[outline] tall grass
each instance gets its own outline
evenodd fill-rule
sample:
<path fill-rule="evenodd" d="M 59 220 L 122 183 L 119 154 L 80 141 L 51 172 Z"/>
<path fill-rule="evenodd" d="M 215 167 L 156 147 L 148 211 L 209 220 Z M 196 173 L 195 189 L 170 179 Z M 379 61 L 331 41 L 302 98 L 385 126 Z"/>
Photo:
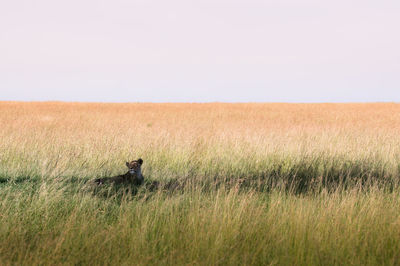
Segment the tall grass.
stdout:
<path fill-rule="evenodd" d="M 399 174 L 400 168 L 400 105 L 395 104 L 107 104 L 1 102 L 0 110 L 0 264 L 220 264 L 359 264 L 364 265 L 383 264 L 398 265 L 400 250 Z M 88 179 L 125 173 L 124 161 L 143 157 L 143 174 L 147 180 L 161 182 L 160 190 L 151 190 L 146 187 L 106 187 L 101 191 L 87 191 L 84 184 Z"/>

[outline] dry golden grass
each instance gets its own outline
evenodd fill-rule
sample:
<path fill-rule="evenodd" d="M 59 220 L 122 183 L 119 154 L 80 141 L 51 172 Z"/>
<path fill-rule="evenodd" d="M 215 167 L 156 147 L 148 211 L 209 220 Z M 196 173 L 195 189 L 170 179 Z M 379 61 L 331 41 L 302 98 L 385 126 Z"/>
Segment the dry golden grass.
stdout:
<path fill-rule="evenodd" d="M 35 174 L 50 176 L 64 175 L 97 176 L 120 170 L 126 160 L 143 157 L 148 170 L 156 171 L 168 165 L 175 169 L 176 174 L 184 174 L 190 161 L 195 162 L 228 161 L 235 165 L 243 161 L 265 161 L 277 156 L 296 158 L 314 157 L 318 154 L 325 157 L 380 161 L 394 173 L 397 169 L 400 158 L 400 104 L 252 104 L 227 104 L 221 103 L 199 104 L 154 104 L 148 103 L 124 104 L 74 103 L 49 102 L 45 103 L 0 102 L 0 109 L 0 151 L 3 158 L 0 162 L 1 171 L 9 176 L 18 176 L 33 170 Z M 156 178 L 160 175 L 151 172 Z"/>
<path fill-rule="evenodd" d="M 125 104 L 73 103 L 48 102 L 40 103 L 0 102 L 0 265 L 59 264 L 115 264 L 119 265 L 180 264 L 224 265 L 228 264 L 345 265 L 398 265 L 400 251 L 400 180 L 400 104 L 225 104 L 221 103 L 199 104 L 153 104 L 147 103 Z M 124 162 L 139 157 L 144 158 L 143 173 L 146 179 L 157 180 L 164 184 L 189 184 L 174 191 L 149 191 L 144 187 L 137 190 L 108 190 L 106 194 L 92 194 L 82 190 L 83 183 L 90 178 L 119 174 L 125 171 Z"/>

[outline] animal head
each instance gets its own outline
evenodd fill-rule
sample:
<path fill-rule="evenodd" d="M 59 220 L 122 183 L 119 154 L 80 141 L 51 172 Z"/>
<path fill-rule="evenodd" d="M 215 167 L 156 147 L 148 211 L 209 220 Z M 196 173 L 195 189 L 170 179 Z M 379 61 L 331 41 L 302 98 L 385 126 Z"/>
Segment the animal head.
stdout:
<path fill-rule="evenodd" d="M 142 166 L 143 161 L 140 157 L 138 160 L 134 160 L 130 162 L 126 162 L 126 165 L 129 169 L 129 173 L 132 174 L 140 173 L 141 169 L 141 164 Z"/>

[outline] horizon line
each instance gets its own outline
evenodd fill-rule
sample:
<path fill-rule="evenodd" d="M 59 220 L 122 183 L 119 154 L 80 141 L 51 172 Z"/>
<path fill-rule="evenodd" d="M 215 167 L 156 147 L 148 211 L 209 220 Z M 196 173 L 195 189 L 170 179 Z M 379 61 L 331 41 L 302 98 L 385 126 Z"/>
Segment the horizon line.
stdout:
<path fill-rule="evenodd" d="M 267 101 L 263 102 L 259 101 L 237 102 L 231 101 L 197 101 L 193 102 L 189 101 L 175 101 L 177 102 L 169 101 L 162 102 L 140 101 L 132 101 L 128 102 L 122 101 L 112 101 L 108 102 L 104 101 L 75 101 L 53 100 L 33 100 L 35 101 L 27 100 L 0 100 L 0 103 L 71 103 L 94 104 L 155 104 L 399 104 L 400 102 L 394 101 L 328 101 L 324 101 L 316 102 L 318 101 L 302 102 L 298 102 L 292 101 L 288 102 L 280 101 L 273 101 L 269 102 Z"/>

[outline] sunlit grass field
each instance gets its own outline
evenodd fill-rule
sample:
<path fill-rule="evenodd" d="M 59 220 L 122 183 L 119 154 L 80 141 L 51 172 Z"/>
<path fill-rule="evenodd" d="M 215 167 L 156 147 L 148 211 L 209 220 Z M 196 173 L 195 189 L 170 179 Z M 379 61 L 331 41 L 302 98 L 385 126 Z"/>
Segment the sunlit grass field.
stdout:
<path fill-rule="evenodd" d="M 0 265 L 72 265 L 144 265 L 175 264 L 226 265 L 400 265 L 400 104 L 225 104 L 221 103 L 199 104 L 151 104 L 143 103 L 121 104 L 75 103 L 34 103 L 0 102 Z M 139 188 L 127 185 L 104 187 L 98 190 L 88 189 L 90 179 L 122 174 L 128 171 L 124 162 L 141 157 L 144 161 L 142 168 L 146 183 Z M 159 189 L 151 189 L 146 185 L 158 181 Z"/>

